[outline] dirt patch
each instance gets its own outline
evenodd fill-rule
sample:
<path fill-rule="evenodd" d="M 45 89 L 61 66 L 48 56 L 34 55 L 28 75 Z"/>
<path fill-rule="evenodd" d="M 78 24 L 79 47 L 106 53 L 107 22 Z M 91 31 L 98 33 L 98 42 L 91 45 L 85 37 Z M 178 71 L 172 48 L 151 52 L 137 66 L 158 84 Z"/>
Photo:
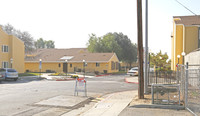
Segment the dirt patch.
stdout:
<path fill-rule="evenodd" d="M 129 105 L 130 106 L 141 104 L 145 104 L 150 105 L 152 101 L 151 98 L 151 94 L 146 94 L 148 95 L 144 95 L 144 99 L 138 99 L 138 95 L 134 97 L 134 98 Z"/>

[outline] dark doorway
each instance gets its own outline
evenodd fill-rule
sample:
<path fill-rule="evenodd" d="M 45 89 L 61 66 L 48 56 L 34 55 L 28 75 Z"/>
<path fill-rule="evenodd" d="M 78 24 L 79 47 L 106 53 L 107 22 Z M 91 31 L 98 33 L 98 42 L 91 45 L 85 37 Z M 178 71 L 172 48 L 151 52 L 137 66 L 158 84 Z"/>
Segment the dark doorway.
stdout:
<path fill-rule="evenodd" d="M 74 72 L 77 72 L 77 67 L 74 67 Z"/>
<path fill-rule="evenodd" d="M 67 63 L 63 63 L 63 72 L 67 73 L 68 71 L 67 66 L 68 64 Z"/>

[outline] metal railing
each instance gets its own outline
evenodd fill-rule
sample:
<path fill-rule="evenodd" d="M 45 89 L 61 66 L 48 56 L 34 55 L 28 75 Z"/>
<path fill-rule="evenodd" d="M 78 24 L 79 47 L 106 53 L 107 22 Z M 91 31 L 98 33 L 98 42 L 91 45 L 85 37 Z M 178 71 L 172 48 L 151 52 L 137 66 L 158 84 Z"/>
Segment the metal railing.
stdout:
<path fill-rule="evenodd" d="M 157 84 L 176 84 L 177 83 L 176 78 L 176 72 L 168 72 L 164 71 L 166 72 L 162 71 L 158 71 L 154 72 L 149 72 L 148 85 Z"/>

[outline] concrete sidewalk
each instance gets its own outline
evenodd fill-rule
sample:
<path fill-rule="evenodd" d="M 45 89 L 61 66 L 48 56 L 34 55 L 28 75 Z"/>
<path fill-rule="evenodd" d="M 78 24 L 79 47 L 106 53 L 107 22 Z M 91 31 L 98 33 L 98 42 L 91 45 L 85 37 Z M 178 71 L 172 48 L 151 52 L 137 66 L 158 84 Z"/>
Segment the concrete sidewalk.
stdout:
<path fill-rule="evenodd" d="M 152 108 L 140 108 L 134 107 L 142 104 L 140 103 L 139 104 L 137 97 L 133 98 L 129 105 L 121 112 L 120 112 L 119 116 L 194 116 L 191 113 L 186 110 L 180 110 L 172 109 L 168 109 Z M 126 77 L 125 80 L 126 83 L 131 83 L 138 84 L 138 77 Z M 147 105 L 148 106 L 152 104 L 147 103 L 145 104 L 143 102 L 142 105 Z"/>
<path fill-rule="evenodd" d="M 107 95 L 102 98 L 105 98 L 96 104 L 89 110 L 81 115 L 82 116 L 118 116 L 123 109 L 127 107 L 128 104 L 132 101 L 133 97 L 137 95 L 137 91 L 128 91 L 124 92 L 121 92 Z"/>

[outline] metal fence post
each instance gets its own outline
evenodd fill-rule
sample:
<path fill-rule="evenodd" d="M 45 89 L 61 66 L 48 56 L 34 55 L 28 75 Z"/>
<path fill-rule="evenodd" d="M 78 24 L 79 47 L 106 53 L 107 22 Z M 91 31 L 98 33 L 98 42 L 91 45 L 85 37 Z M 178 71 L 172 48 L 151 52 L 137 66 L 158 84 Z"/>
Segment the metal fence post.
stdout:
<path fill-rule="evenodd" d="M 188 70 L 189 72 L 188 67 L 188 61 L 186 64 L 186 72 L 185 76 L 186 74 L 185 79 L 185 107 L 187 107 L 188 103 L 188 79 L 189 77 Z"/>
<path fill-rule="evenodd" d="M 156 71 L 156 85 L 157 83 L 157 69 Z"/>
<path fill-rule="evenodd" d="M 176 74 L 177 84 L 179 84 L 179 65 L 177 63 L 177 69 Z"/>
<path fill-rule="evenodd" d="M 154 86 L 153 83 L 151 87 L 152 99 L 152 104 L 154 104 L 154 92 L 153 88 L 154 90 Z"/>

